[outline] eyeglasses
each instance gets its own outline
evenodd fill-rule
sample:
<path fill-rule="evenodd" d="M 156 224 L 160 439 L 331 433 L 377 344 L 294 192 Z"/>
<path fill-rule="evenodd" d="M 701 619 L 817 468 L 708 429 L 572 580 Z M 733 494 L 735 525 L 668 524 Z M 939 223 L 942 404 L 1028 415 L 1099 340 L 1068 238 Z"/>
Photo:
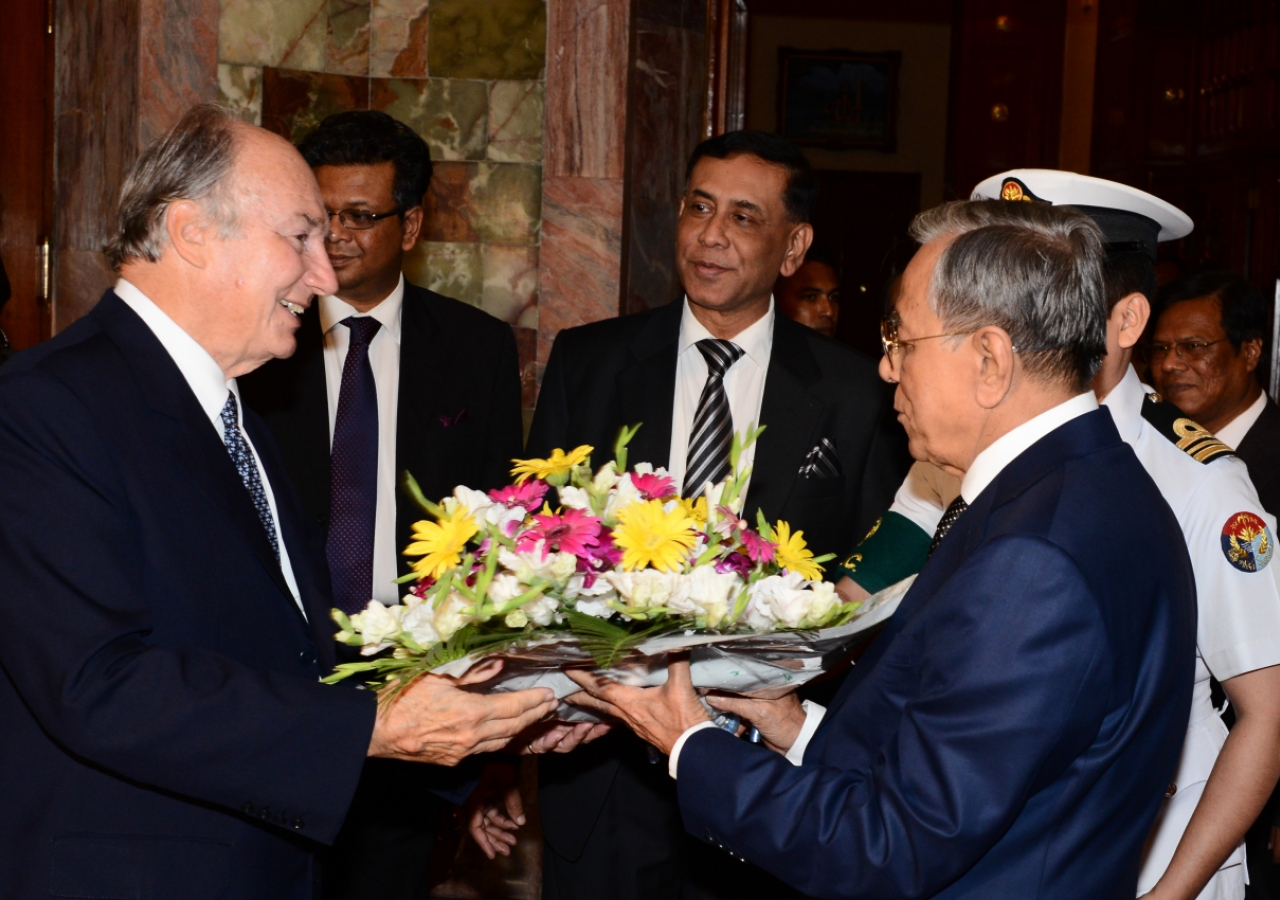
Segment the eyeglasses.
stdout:
<path fill-rule="evenodd" d="M 401 214 L 402 210 L 398 208 L 382 213 L 372 213 L 364 210 L 346 209 L 335 211 L 326 211 L 330 221 L 336 216 L 343 227 L 349 230 L 366 230 L 371 228 L 380 220 Z"/>
<path fill-rule="evenodd" d="M 890 369 L 896 371 L 897 365 L 896 357 L 904 348 L 919 342 L 932 339 L 972 334 L 972 331 L 945 333 L 910 339 L 899 339 L 897 335 L 899 324 L 895 319 L 887 318 L 881 321 L 881 339 L 883 351 L 889 362 Z"/>
<path fill-rule="evenodd" d="M 1180 359 L 1189 363 L 1198 363 L 1204 361 L 1208 356 L 1211 347 L 1228 339 L 1225 338 L 1207 342 L 1203 341 L 1181 341 L 1170 343 L 1154 342 L 1149 345 L 1148 352 L 1149 361 L 1154 364 L 1163 359 L 1172 351 Z"/>

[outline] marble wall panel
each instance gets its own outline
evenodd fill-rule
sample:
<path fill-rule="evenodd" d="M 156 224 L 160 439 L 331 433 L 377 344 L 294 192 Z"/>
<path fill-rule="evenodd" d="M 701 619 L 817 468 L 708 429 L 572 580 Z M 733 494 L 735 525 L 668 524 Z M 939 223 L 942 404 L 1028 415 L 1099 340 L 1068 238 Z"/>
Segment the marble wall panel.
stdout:
<path fill-rule="evenodd" d="M 628 65 L 630 44 L 630 0 L 553 0 L 548 7 L 548 64 L 546 76 L 545 163 L 548 176 L 579 176 L 610 179 L 624 177 Z"/>
<path fill-rule="evenodd" d="M 422 78 L 427 76 L 428 0 L 372 0 L 369 75 L 379 77 Z"/>
<path fill-rule="evenodd" d="M 262 119 L 262 92 L 263 70 L 259 67 L 229 65 L 221 62 L 218 66 L 218 90 L 217 99 L 220 104 L 234 111 L 245 121 L 261 126 Z"/>
<path fill-rule="evenodd" d="M 408 281 L 474 306 L 482 306 L 483 263 L 481 245 L 473 243 L 452 243 L 421 241 L 405 257 L 404 272 Z"/>
<path fill-rule="evenodd" d="M 328 0 L 328 35 L 325 71 L 344 74 L 365 75 L 369 74 L 370 52 L 370 0 Z"/>
<path fill-rule="evenodd" d="M 371 79 L 370 106 L 383 111 L 410 126 L 428 142 L 433 160 L 451 160 L 483 159 L 485 155 L 486 135 L 487 85 L 483 82 L 440 78 L 427 80 Z"/>
<path fill-rule="evenodd" d="M 489 244 L 483 246 L 483 285 L 481 307 L 496 317 L 515 326 L 536 329 L 538 318 L 538 248 L 534 246 L 512 246 Z"/>
<path fill-rule="evenodd" d="M 526 439 L 532 420 L 532 413 L 535 409 L 539 384 L 539 373 L 537 357 L 538 333 L 536 327 L 514 327 L 517 344 L 522 392 L 522 407 L 526 412 L 524 428 Z"/>
<path fill-rule="evenodd" d="M 193 105 L 214 100 L 217 89 L 217 25 L 219 10 L 218 0 L 141 0 L 139 6 L 140 36 L 138 52 L 138 132 L 139 148 L 145 146 L 169 129 Z"/>
<path fill-rule="evenodd" d="M 477 169 L 477 163 L 459 162 L 441 162 L 433 165 L 433 173 L 430 185 L 424 204 L 425 217 L 423 235 L 423 240 L 437 242 L 477 242 L 479 238 L 472 223 L 473 203 L 471 188 Z"/>
<path fill-rule="evenodd" d="M 561 329 L 619 315 L 621 239 L 623 204 L 623 179 L 595 179 L 547 176 L 544 180 L 544 197 L 539 277 L 539 335 L 538 346 L 539 380 L 555 336 Z"/>
<path fill-rule="evenodd" d="M 488 109 L 488 135 L 487 156 L 491 161 L 538 163 L 543 158 L 544 86 L 540 81 L 493 81 L 489 87 Z"/>
<path fill-rule="evenodd" d="M 539 79 L 542 75 L 546 57 L 547 15 L 547 0 L 429 0 L 429 72 L 430 76 L 481 79 Z M 616 1 L 601 5 L 614 6 Z"/>
<path fill-rule="evenodd" d="M 471 220 L 479 240 L 489 243 L 516 244 L 534 244 L 538 242 L 542 199 L 541 168 L 537 166 L 499 163 L 479 163 L 471 184 L 472 208 Z"/>
<path fill-rule="evenodd" d="M 367 109 L 369 104 L 369 80 L 361 77 L 290 70 L 268 67 L 263 70 L 262 125 L 296 143 L 316 128 L 326 116 L 336 112 L 353 109 Z"/>
<path fill-rule="evenodd" d="M 222 10 L 219 20 L 218 61 L 235 64 L 268 66 L 311 71 L 324 70 L 328 37 L 329 0 L 222 0 Z"/>

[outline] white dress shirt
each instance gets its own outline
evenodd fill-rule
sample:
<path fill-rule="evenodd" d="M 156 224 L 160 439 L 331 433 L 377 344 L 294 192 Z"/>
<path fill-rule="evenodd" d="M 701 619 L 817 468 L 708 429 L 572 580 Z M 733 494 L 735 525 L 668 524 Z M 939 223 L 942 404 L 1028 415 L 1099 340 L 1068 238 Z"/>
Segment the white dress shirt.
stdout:
<path fill-rule="evenodd" d="M 371 597 L 387 605 L 399 603 L 397 560 L 402 537 L 396 534 L 396 456 L 398 393 L 402 312 L 405 283 L 403 274 L 394 290 L 367 313 L 361 313 L 337 296 L 330 295 L 319 298 L 319 315 L 324 338 L 323 351 L 326 380 L 331 448 L 336 420 L 343 371 L 350 340 L 350 330 L 339 323 L 349 317 L 370 316 L 382 324 L 370 342 L 368 354 L 377 393 L 378 425 L 377 487 Z"/>
<path fill-rule="evenodd" d="M 243 427 L 243 406 L 235 379 L 227 380 L 221 368 L 208 352 L 133 284 L 124 279 L 118 279 L 114 291 L 146 324 L 176 364 L 217 433 L 219 440 L 225 442 L 225 429 L 221 414 L 227 400 L 228 390 L 235 395 L 239 412 L 240 431 L 254 458 L 271 512 L 279 551 L 279 562 L 285 581 L 299 609 L 306 616 L 280 525 L 278 510 L 270 482 L 249 436 Z"/>
<path fill-rule="evenodd" d="M 678 488 L 683 485 L 686 469 L 689 440 L 699 400 L 708 376 L 708 368 L 701 352 L 695 345 L 698 341 L 714 337 L 693 314 L 685 297 L 680 328 L 668 471 Z M 771 296 L 768 310 L 760 319 L 730 339 L 745 352 L 728 370 L 723 379 L 735 432 L 744 433 L 749 426 L 758 424 L 771 352 L 776 304 Z M 756 448 L 754 444 L 741 456 L 740 467 L 745 468 L 752 464 Z M 745 498 L 747 492 L 745 487 L 741 495 Z"/>
<path fill-rule="evenodd" d="M 1009 431 L 978 454 L 961 481 L 960 492 L 967 503 L 971 503 L 999 474 L 1009 464 L 1031 446 L 1054 430 L 1075 418 L 1097 409 L 1098 403 L 1092 391 L 1080 394 L 1038 415 Z M 825 714 L 825 707 L 806 701 L 803 705 L 806 718 L 798 737 L 785 756 L 794 765 L 802 764 L 805 751 Z M 678 753 L 689 736 L 711 723 L 700 723 L 684 732 L 673 748 L 668 769 L 672 777 L 676 777 Z"/>
<path fill-rule="evenodd" d="M 1237 448 L 1265 409 L 1267 398 L 1266 391 L 1260 391 L 1258 398 L 1244 411 L 1217 432 L 1216 437 L 1233 449 Z"/>

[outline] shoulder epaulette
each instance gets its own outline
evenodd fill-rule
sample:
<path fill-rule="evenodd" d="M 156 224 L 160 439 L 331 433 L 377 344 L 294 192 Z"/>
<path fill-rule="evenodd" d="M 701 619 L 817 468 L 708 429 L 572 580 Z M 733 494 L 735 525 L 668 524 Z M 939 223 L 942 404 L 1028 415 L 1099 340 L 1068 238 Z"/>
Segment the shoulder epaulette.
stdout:
<path fill-rule="evenodd" d="M 1233 450 L 1202 426 L 1184 415 L 1178 407 L 1165 401 L 1157 394 L 1152 393 L 1144 398 L 1141 414 L 1159 432 L 1195 460 L 1207 464 L 1217 459 L 1234 455 Z"/>

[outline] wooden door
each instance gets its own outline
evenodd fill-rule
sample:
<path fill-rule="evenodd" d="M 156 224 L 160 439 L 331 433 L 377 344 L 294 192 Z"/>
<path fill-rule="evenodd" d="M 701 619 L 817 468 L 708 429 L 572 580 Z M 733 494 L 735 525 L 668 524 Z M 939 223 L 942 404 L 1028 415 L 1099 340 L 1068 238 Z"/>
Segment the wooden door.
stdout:
<path fill-rule="evenodd" d="M 13 294 L 0 312 L 0 326 L 15 349 L 24 349 L 50 336 L 51 322 L 49 298 L 52 273 L 46 243 L 52 232 L 52 86 L 53 40 L 50 28 L 54 0 L 5 0 L 4 24 L 0 32 L 0 136 L 0 254 Z"/>

